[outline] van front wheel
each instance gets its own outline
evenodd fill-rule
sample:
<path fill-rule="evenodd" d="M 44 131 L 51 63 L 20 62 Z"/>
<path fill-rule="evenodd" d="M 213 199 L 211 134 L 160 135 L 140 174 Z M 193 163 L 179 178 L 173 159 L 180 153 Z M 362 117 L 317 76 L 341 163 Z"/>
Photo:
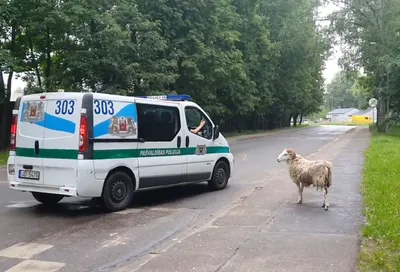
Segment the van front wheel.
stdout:
<path fill-rule="evenodd" d="M 133 187 L 133 182 L 129 175 L 123 172 L 115 172 L 108 177 L 105 182 L 102 194 L 102 203 L 104 208 L 109 212 L 113 212 L 125 209 L 132 201 L 134 188 Z"/>
<path fill-rule="evenodd" d="M 61 201 L 64 197 L 63 195 L 54 194 L 42 193 L 36 192 L 32 192 L 33 197 L 39 202 L 40 202 L 45 205 L 50 205 L 55 204 Z"/>
<path fill-rule="evenodd" d="M 229 177 L 229 169 L 227 164 L 223 161 L 220 161 L 215 165 L 213 173 L 212 178 L 208 183 L 209 187 L 213 190 L 221 190 L 225 188 L 227 186 Z"/>

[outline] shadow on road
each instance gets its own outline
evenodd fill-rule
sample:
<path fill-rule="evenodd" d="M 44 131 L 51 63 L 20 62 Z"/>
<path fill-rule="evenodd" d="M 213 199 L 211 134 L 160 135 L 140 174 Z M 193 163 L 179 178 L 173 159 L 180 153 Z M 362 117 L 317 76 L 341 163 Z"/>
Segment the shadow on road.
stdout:
<path fill-rule="evenodd" d="M 212 193 L 209 189 L 206 183 L 199 183 L 197 184 L 193 184 L 181 186 L 155 190 L 139 192 L 135 193 L 134 199 L 132 203 L 131 208 L 152 208 L 152 207 L 168 203 L 175 202 L 195 196 L 197 196 L 208 193 Z"/>
<path fill-rule="evenodd" d="M 94 219 L 102 215 L 109 215 L 100 206 L 96 200 L 92 199 L 87 199 L 65 198 L 63 201 L 53 206 L 46 206 L 37 202 L 37 205 L 15 209 L 13 213 L 31 213 L 32 216 L 55 217 L 64 217 L 69 218 L 86 217 L 86 219 Z M 198 196 L 203 194 L 212 193 L 209 189 L 206 183 L 200 183 L 198 184 L 191 184 L 182 186 L 160 189 L 139 192 L 135 192 L 133 200 L 128 209 L 150 209 L 165 204 L 172 204 L 191 197 Z"/>

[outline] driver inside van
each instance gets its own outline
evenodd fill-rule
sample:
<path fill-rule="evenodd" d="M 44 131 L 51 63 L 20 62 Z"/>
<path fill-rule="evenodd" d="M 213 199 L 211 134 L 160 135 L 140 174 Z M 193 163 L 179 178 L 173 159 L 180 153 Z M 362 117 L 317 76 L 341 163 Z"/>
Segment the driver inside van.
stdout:
<path fill-rule="evenodd" d="M 205 120 L 201 120 L 201 121 L 198 127 L 194 129 L 191 129 L 190 131 L 195 134 L 200 134 L 198 133 L 202 130 L 206 123 Z"/>

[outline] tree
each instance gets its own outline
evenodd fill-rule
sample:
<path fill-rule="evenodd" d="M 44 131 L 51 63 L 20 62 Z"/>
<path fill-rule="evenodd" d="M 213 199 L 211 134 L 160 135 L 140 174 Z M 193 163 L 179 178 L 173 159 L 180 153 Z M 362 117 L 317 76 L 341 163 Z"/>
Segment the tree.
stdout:
<path fill-rule="evenodd" d="M 208 112 L 224 131 L 248 129 L 270 129 L 289 126 L 291 118 L 317 112 L 323 101 L 323 82 L 321 71 L 329 49 L 327 37 L 315 25 L 315 0 L 277 0 L 273 1 L 259 0 L 157 0 L 153 1 L 135 0 L 65 1 L 55 0 L 31 1 L 27 0 L 13 1 L 0 0 L 4 2 L 0 11 L 3 15 L 1 23 L 1 34 L 5 42 L 0 47 L 2 53 L 0 57 L 2 71 L 25 71 L 28 86 L 25 93 L 55 91 L 60 88 L 69 91 L 87 90 L 126 95 L 137 95 L 175 93 L 187 93 Z M 12 28 L 15 32 L 14 47 L 10 49 Z"/>
<path fill-rule="evenodd" d="M 12 84 L 12 80 L 15 72 L 21 70 L 21 60 L 23 55 L 23 51 L 18 40 L 20 33 L 19 25 L 21 18 L 21 14 L 18 9 L 13 5 L 17 2 L 12 1 L 0 0 L 0 104 L 2 105 L 2 109 L 0 121 L 0 145 L 0 149 L 5 148 L 8 144 L 10 131 L 9 129 L 11 113 L 10 103 Z M 7 82 L 4 81 L 4 74 L 7 74 Z"/>
<path fill-rule="evenodd" d="M 341 61 L 342 65 L 346 70 L 353 71 L 363 68 L 368 77 L 372 77 L 375 85 L 371 96 L 378 98 L 377 114 L 378 112 L 377 126 L 379 131 L 383 131 L 389 107 L 399 112 L 398 103 L 399 76 L 400 44 L 398 37 L 400 29 L 400 19 L 398 15 L 400 12 L 400 2 L 395 0 L 377 1 L 369 1 L 365 0 L 361 1 L 351 0 L 352 1 L 332 0 L 332 2 L 342 6 L 342 9 L 332 15 L 332 30 L 340 36 L 344 45 L 344 56 Z"/>

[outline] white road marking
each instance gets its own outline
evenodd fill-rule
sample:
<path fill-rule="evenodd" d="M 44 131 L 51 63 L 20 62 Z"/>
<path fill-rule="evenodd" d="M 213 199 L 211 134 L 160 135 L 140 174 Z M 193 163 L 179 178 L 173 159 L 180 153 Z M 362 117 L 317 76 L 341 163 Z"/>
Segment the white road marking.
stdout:
<path fill-rule="evenodd" d="M 5 206 L 8 208 L 27 208 L 32 207 L 38 205 L 38 202 L 34 201 L 21 201 L 17 202 L 13 201 L 14 204 L 10 204 Z"/>
<path fill-rule="evenodd" d="M 243 161 L 247 159 L 247 154 L 244 154 L 241 160 Z"/>
<path fill-rule="evenodd" d="M 189 208 L 184 207 L 176 208 L 160 207 L 155 207 L 148 209 L 152 211 L 169 212 L 178 212 L 176 211 L 191 209 Z"/>
<path fill-rule="evenodd" d="M 53 247 L 53 245 L 40 244 L 36 243 L 26 243 L 22 242 L 7 248 L 0 251 L 0 257 L 13 258 L 25 259 L 29 259 L 36 255 L 41 253 Z"/>
<path fill-rule="evenodd" d="M 6 271 L 7 272 L 55 272 L 61 268 L 65 266 L 65 263 L 52 262 L 42 261 L 30 260 L 26 260 L 22 262 Z"/>
<path fill-rule="evenodd" d="M 138 213 L 144 210 L 142 209 L 136 209 L 132 208 L 134 209 L 128 209 L 117 212 L 113 212 L 116 214 L 123 214 L 121 215 L 132 214 Z"/>
<path fill-rule="evenodd" d="M 95 251 L 97 252 L 101 250 L 106 248 L 113 247 L 121 245 L 126 245 L 126 241 L 129 239 L 119 236 L 121 235 L 116 235 L 113 239 L 102 242 L 102 246 Z"/>

